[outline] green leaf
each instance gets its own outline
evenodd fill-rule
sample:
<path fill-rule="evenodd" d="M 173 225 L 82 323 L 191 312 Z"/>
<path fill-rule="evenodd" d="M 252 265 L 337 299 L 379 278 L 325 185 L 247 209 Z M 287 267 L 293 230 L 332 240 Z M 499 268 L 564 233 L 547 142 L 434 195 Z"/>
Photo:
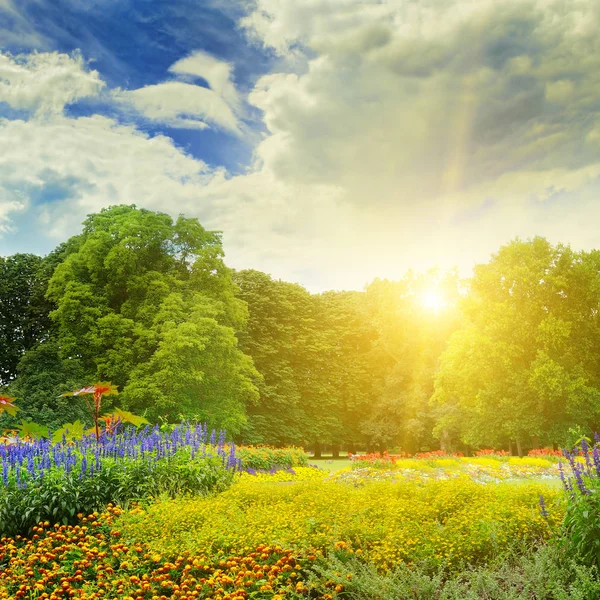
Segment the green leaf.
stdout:
<path fill-rule="evenodd" d="M 19 432 L 20 437 L 29 437 L 34 439 L 38 439 L 45 438 L 49 437 L 48 428 L 33 422 L 29 422 L 22 420 L 20 424 L 16 428 Z"/>
<path fill-rule="evenodd" d="M 111 420 L 115 420 L 118 418 L 123 422 L 130 423 L 137 427 L 145 424 L 149 424 L 148 420 L 141 416 L 136 415 L 130 412 L 117 408 L 110 413 L 103 416 L 103 418 L 110 418 Z"/>
<path fill-rule="evenodd" d="M 53 434 L 52 440 L 54 443 L 58 443 L 62 441 L 64 435 L 67 441 L 69 441 L 76 439 L 80 439 L 85 433 L 85 425 L 78 420 L 73 423 L 68 423 L 64 425 Z"/>

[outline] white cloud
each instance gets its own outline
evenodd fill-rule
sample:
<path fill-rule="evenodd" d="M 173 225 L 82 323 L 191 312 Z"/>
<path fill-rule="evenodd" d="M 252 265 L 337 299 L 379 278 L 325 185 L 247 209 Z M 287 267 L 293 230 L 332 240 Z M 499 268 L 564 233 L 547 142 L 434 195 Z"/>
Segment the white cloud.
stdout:
<path fill-rule="evenodd" d="M 188 156 L 174 146 L 170 139 L 162 136 L 149 137 L 131 126 L 123 126 L 108 118 L 100 116 L 72 119 L 60 116 L 40 121 L 0 120 L 0 146 L 12 150 L 0 158 L 0 209 L 5 215 L 18 208 L 26 199 L 30 199 L 28 208 L 34 211 L 44 232 L 55 240 L 61 239 L 77 230 L 78 225 L 84 215 L 114 203 L 137 203 L 157 210 L 171 208 L 176 211 L 193 210 L 197 193 L 210 177 L 205 164 Z M 42 197 L 49 187 L 60 190 L 60 197 L 49 203 L 32 206 L 31 198 Z"/>
<path fill-rule="evenodd" d="M 117 91 L 112 96 L 119 101 L 128 103 L 148 118 L 175 127 L 205 129 L 209 124 L 218 126 L 235 133 L 239 133 L 237 120 L 230 107 L 212 90 L 196 85 L 173 81 L 149 86 L 130 91 Z"/>
<path fill-rule="evenodd" d="M 239 108 L 241 102 L 238 93 L 232 80 L 232 65 L 227 62 L 219 60 L 207 53 L 202 51 L 196 51 L 189 56 L 178 61 L 169 68 L 169 71 L 178 75 L 193 75 L 201 77 L 206 80 L 212 90 L 233 108 Z"/>
<path fill-rule="evenodd" d="M 241 133 L 236 113 L 240 112 L 241 101 L 231 78 L 231 65 L 203 52 L 196 52 L 186 58 L 179 60 L 170 67 L 169 71 L 184 79 L 190 75 L 201 77 L 209 84 L 210 88 L 181 81 L 169 81 L 129 91 L 116 90 L 112 95 L 116 100 L 132 107 L 148 118 L 174 127 L 204 129 L 210 126 L 215 126 L 239 135 Z"/>
<path fill-rule="evenodd" d="M 600 190 L 600 79 L 600 5 L 594 0 L 573 0 L 568 7 L 560 0 L 454 0 L 449 2 L 394 0 L 369 4 L 352 0 L 258 0 L 242 24 L 252 39 L 281 56 L 271 72 L 258 80 L 247 100 L 262 111 L 266 130 L 248 172 L 234 177 L 211 171 L 163 137 L 151 137 L 102 117 L 2 122 L 0 129 L 0 146 L 15 148 L 14 154 L 0 157 L 0 215 L 9 215 L 50 185 L 64 190 L 64 196 L 42 210 L 49 232 L 58 240 L 75 231 L 83 214 L 122 201 L 199 218 L 206 227 L 223 229 L 228 261 L 233 266 L 259 268 L 317 289 L 359 287 L 376 276 L 400 277 L 408 267 L 425 268 L 432 265 L 471 267 L 514 236 L 546 235 L 553 241 L 572 242 L 576 248 L 599 246 Z M 153 121 L 187 127 L 215 126 L 238 132 L 242 102 L 233 84 L 231 65 L 197 52 L 170 67 L 175 80 L 115 95 Z M 211 89 L 193 84 L 193 77 L 203 77 Z"/>
<path fill-rule="evenodd" d="M 35 53 L 27 55 L 14 56 L 0 53 L 0 102 L 5 102 L 13 108 L 42 114 L 62 112 L 65 106 L 85 97 L 98 95 L 104 85 L 97 71 L 88 71 L 81 55 L 77 54 L 70 55 L 55 53 Z"/>

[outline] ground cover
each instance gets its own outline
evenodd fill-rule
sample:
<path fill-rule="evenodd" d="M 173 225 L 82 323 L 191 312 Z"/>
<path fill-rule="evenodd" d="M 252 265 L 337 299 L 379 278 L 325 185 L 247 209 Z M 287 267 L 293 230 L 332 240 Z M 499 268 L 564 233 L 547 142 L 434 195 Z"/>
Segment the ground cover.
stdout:
<path fill-rule="evenodd" d="M 228 474 L 226 485 L 201 490 L 167 487 L 160 494 L 140 495 L 143 503 L 74 515 L 68 524 L 42 521 L 25 536 L 17 535 L 0 539 L 0 598 L 159 600 L 201 598 L 216 600 L 324 600 L 457 599 L 532 600 L 570 599 L 595 600 L 600 596 L 595 538 L 600 530 L 597 504 L 600 475 L 600 446 L 568 453 L 562 473 L 567 492 L 556 486 L 557 458 L 490 456 L 472 458 L 432 456 L 379 462 L 353 461 L 343 470 L 314 468 L 300 449 L 245 448 L 235 450 L 222 439 L 205 439 L 192 456 L 193 433 L 154 433 L 164 450 L 153 450 L 155 460 L 164 462 L 164 481 L 179 481 L 184 462 L 196 466 L 215 459 Z M 31 485 L 61 477 L 102 484 L 112 465 L 120 463 L 125 473 L 153 457 L 148 446 L 132 443 L 127 450 L 98 450 L 101 469 L 91 472 L 66 459 L 48 467 L 33 455 L 37 477 L 25 473 L 15 485 L 17 464 L 6 466 L 8 475 L 1 506 L 7 507 L 7 488 L 26 498 Z M 86 454 L 75 442 L 70 449 L 59 445 L 56 452 L 82 460 Z"/>
<path fill-rule="evenodd" d="M 425 561 L 460 566 L 463 562 L 480 563 L 496 557 L 508 546 L 540 542 L 548 538 L 562 520 L 564 509 L 561 493 L 542 485 L 481 485 L 465 479 L 427 483 L 405 482 L 400 485 L 389 482 L 376 482 L 360 487 L 344 485 L 331 480 L 298 482 L 290 486 L 266 486 L 260 481 L 243 480 L 218 496 L 201 499 L 177 499 L 156 503 L 125 519 L 122 532 L 125 538 L 145 542 L 157 551 L 175 553 L 182 551 L 238 554 L 262 544 L 293 548 L 300 552 L 320 550 L 325 552 L 341 545 L 360 554 L 377 567 L 385 570 L 401 562 Z M 546 516 L 540 510 L 540 496 L 545 498 Z"/>

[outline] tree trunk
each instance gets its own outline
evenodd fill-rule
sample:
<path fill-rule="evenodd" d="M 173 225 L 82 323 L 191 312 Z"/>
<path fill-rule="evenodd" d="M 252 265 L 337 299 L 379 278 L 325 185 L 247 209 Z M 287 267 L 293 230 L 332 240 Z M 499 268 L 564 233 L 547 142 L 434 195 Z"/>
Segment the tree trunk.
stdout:
<path fill-rule="evenodd" d="M 347 445 L 347 449 L 348 453 L 352 454 L 353 456 L 356 452 L 356 447 L 354 442 L 352 442 Z"/>
<path fill-rule="evenodd" d="M 321 445 L 319 442 L 315 442 L 313 448 L 313 458 L 318 459 L 322 457 L 321 449 Z"/>
<path fill-rule="evenodd" d="M 515 455 L 513 453 L 513 445 L 512 441 L 509 441 L 509 446 L 508 451 L 509 449 L 509 455 L 511 456 Z"/>
<path fill-rule="evenodd" d="M 440 437 L 440 449 L 444 452 L 448 453 L 450 449 L 449 444 L 449 436 L 448 431 L 444 428 Z"/>
<path fill-rule="evenodd" d="M 522 458 L 523 454 L 521 442 L 518 438 L 516 441 L 518 456 Z"/>
<path fill-rule="evenodd" d="M 333 444 L 332 447 L 332 458 L 334 459 L 338 459 L 339 457 L 340 450 L 340 446 L 337 444 Z"/>

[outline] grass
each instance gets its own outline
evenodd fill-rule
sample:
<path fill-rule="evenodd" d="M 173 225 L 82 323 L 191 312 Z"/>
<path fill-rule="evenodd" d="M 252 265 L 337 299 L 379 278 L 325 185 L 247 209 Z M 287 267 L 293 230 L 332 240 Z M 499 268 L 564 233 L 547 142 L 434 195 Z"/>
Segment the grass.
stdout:
<path fill-rule="evenodd" d="M 317 466 L 322 469 L 334 473 L 351 466 L 352 462 L 349 458 L 344 458 L 334 459 L 332 458 L 325 457 L 321 459 L 316 459 L 312 458 L 309 462 L 310 465 Z"/>

